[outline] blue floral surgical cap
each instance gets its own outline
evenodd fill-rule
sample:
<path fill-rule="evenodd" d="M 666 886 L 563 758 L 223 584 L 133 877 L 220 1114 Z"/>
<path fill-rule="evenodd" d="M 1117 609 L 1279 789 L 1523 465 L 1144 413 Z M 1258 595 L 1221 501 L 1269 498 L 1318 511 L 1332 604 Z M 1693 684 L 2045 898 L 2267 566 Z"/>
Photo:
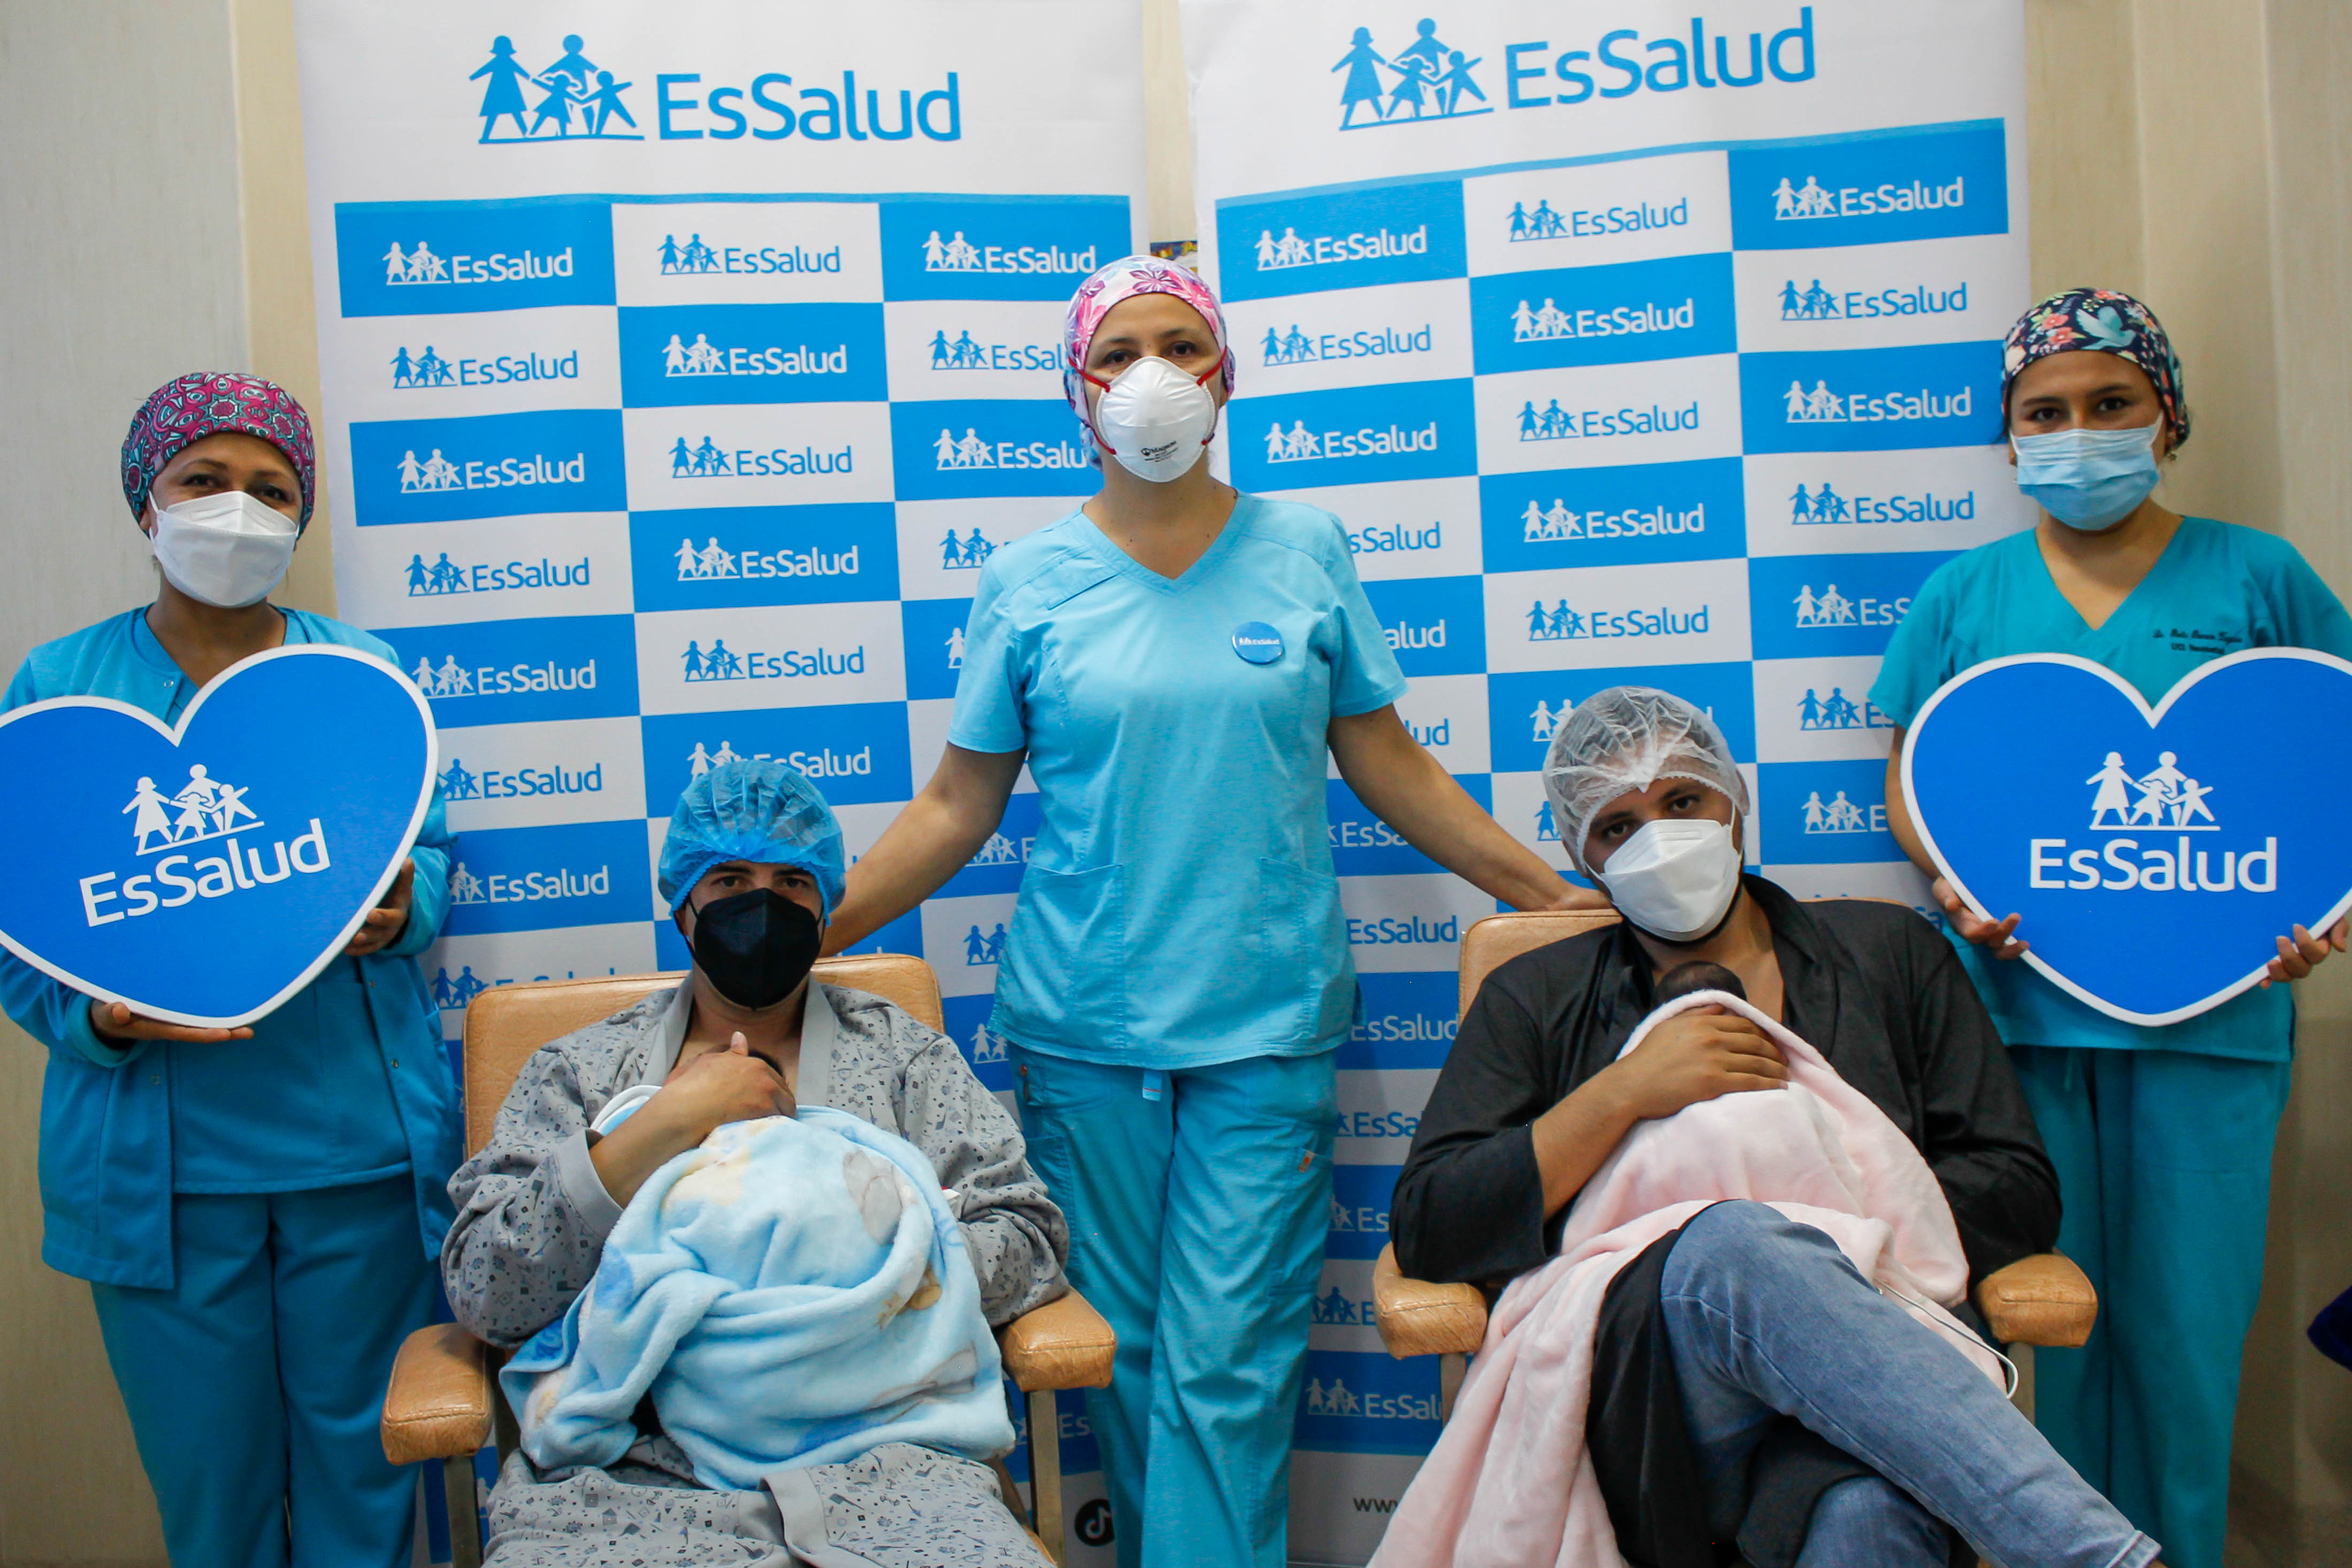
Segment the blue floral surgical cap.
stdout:
<path fill-rule="evenodd" d="M 730 860 L 791 865 L 808 870 L 816 879 L 824 918 L 829 920 L 844 893 L 845 857 L 839 826 L 826 801 L 808 777 L 788 765 L 767 759 L 736 759 L 712 768 L 690 783 L 674 810 L 662 851 L 657 878 L 659 894 L 675 909 L 713 866 Z"/>

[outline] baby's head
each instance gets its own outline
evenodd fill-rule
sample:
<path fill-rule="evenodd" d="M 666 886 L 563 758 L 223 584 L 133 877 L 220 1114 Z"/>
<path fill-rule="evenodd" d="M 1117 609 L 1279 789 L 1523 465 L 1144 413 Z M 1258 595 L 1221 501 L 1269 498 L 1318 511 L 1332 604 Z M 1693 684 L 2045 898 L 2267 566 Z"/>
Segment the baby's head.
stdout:
<path fill-rule="evenodd" d="M 1656 983 L 1656 1000 L 1662 1005 L 1701 991 L 1721 991 L 1741 999 L 1747 999 L 1744 985 L 1737 974 L 1725 966 L 1707 961 L 1692 961 L 1681 964 L 1664 973 Z"/>

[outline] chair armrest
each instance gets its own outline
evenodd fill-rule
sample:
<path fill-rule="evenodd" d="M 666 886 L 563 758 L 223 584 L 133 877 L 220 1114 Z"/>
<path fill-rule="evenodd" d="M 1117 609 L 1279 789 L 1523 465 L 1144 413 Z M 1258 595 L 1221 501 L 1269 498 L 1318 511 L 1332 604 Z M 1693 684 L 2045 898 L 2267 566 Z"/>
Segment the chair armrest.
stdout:
<path fill-rule="evenodd" d="M 2097 1294 L 2081 1268 L 2062 1254 L 2051 1253 L 2026 1257 L 1987 1276 L 1978 1285 L 1974 1298 L 1994 1337 L 2000 1342 L 2050 1347 L 2074 1348 L 2085 1343 L 2096 1321 Z"/>
<path fill-rule="evenodd" d="M 1005 1372 L 1024 1393 L 1110 1385 L 1117 1339 L 1108 1321 L 1075 1290 L 1026 1312 L 999 1331 L 999 1345 Z"/>
<path fill-rule="evenodd" d="M 395 1466 L 469 1455 L 489 1442 L 493 1422 L 492 1384 L 486 1346 L 457 1324 L 439 1324 L 415 1331 L 398 1351 L 389 1381 L 381 1420 L 381 1439 L 387 1460 Z"/>
<path fill-rule="evenodd" d="M 1487 1301 L 1477 1287 L 1465 1283 L 1440 1284 L 1407 1278 L 1400 1272 L 1392 1245 L 1382 1249 L 1373 1273 L 1373 1314 L 1383 1345 L 1393 1358 L 1476 1352 L 1483 1342 L 1488 1319 Z"/>

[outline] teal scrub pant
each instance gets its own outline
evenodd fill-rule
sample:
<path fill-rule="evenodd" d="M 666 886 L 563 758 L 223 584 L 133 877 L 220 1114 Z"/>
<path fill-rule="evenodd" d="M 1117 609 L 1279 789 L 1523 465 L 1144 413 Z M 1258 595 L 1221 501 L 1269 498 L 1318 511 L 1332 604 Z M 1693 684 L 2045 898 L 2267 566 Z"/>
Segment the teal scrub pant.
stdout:
<path fill-rule="evenodd" d="M 1161 1074 L 1014 1050 L 1031 1161 L 1071 1224 L 1071 1280 L 1112 1325 L 1118 1340 L 1112 1386 L 1088 1394 L 1090 1420 L 1103 1457 L 1118 1568 L 1283 1568 L 1286 1556 L 1287 1461 L 1329 1211 L 1336 1097 L 1334 1057 L 1258 1058 Z"/>
<path fill-rule="evenodd" d="M 2160 1544 L 2169 1568 L 2222 1568 L 2231 1435 L 2243 1345 L 2260 1295 L 2273 1139 L 2288 1095 L 2291 1064 L 2151 1050 L 2018 1047 L 2011 1053 L 2060 1181 L 2063 1215 L 2058 1246 L 2089 1275 L 2101 1300 L 2096 1327 L 2083 1349 L 2035 1351 L 2035 1424 L 2082 1476 Z"/>
<path fill-rule="evenodd" d="M 388 1464 L 378 1432 L 387 1377 L 402 1338 L 432 1320 L 435 1272 L 419 1242 L 414 1182 L 407 1174 L 362 1184 L 280 1194 L 174 1195 L 175 1286 L 166 1291 L 92 1284 L 100 1327 L 160 1510 L 170 1561 L 179 1568 L 281 1568 L 290 1561 L 298 1568 L 405 1568 L 412 1556 L 416 1468 Z"/>

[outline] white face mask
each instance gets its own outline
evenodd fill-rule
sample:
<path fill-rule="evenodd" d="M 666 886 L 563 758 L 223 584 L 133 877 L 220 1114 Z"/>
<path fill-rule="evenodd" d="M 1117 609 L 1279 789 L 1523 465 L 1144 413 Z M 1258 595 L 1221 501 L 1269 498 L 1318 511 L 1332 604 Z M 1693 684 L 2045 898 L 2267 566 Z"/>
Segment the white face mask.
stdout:
<path fill-rule="evenodd" d="M 1711 933 L 1726 916 L 1739 886 L 1741 858 L 1728 825 L 1709 820 L 1660 819 L 1644 824 L 1614 850 L 1604 868 L 1593 872 L 1623 918 L 1646 932 L 1667 942 L 1688 942 Z"/>
<path fill-rule="evenodd" d="M 237 491 L 200 497 L 157 509 L 151 543 L 154 557 L 171 584 L 194 599 L 218 607 L 244 607 L 263 600 L 284 578 L 300 532 L 296 522 L 248 493 Z"/>
<path fill-rule="evenodd" d="M 1097 400 L 1093 428 L 1125 469 L 1147 480 L 1165 483 L 1180 478 L 1199 461 L 1214 429 L 1218 406 L 1202 382 L 1217 372 L 1222 360 L 1197 380 L 1162 357 L 1153 356 L 1137 361 L 1116 378 Z"/>

